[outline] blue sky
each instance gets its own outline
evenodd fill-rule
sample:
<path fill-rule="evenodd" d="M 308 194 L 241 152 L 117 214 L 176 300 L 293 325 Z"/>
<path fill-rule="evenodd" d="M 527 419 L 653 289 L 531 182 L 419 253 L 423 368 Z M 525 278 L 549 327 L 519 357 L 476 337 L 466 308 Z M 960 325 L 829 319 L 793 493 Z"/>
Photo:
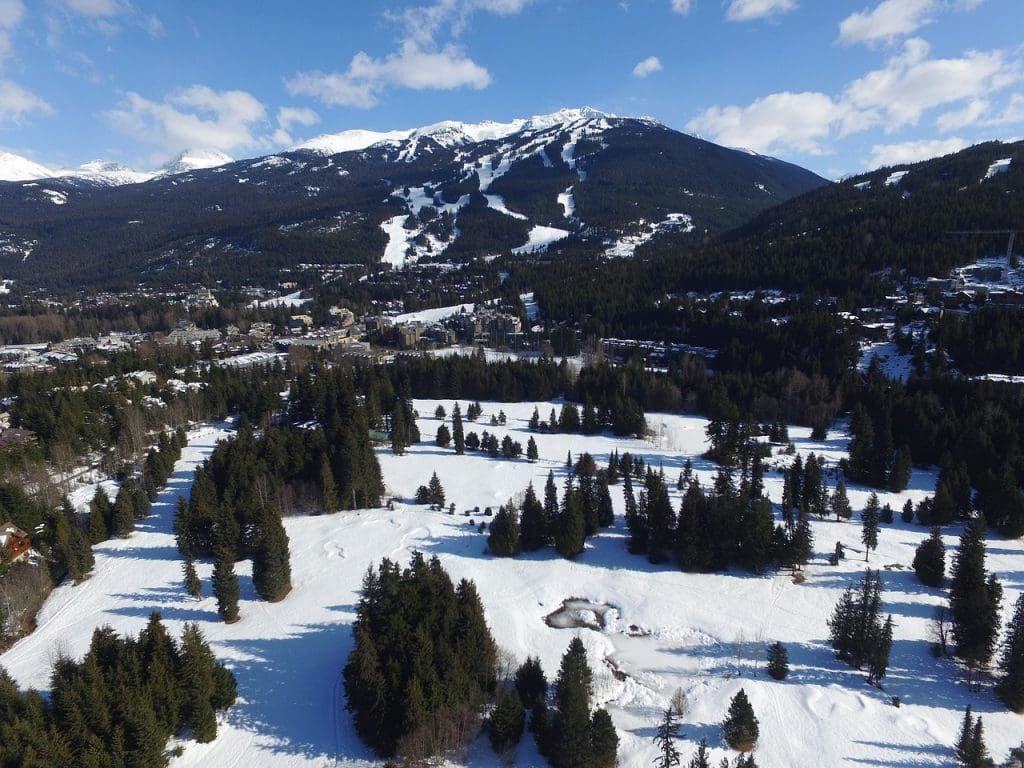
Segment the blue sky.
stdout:
<path fill-rule="evenodd" d="M 880 165 L 928 157 L 991 138 L 1012 139 L 1024 134 L 1024 10 L 1018 0 L 477 0 L 0 0 L 0 147 L 56 168 L 101 158 L 149 168 L 189 147 L 219 149 L 237 158 L 265 154 L 317 134 L 359 128 L 382 130 L 413 127 L 443 120 L 503 120 L 585 104 L 618 114 L 652 116 L 673 128 L 787 159 L 832 177 Z"/>

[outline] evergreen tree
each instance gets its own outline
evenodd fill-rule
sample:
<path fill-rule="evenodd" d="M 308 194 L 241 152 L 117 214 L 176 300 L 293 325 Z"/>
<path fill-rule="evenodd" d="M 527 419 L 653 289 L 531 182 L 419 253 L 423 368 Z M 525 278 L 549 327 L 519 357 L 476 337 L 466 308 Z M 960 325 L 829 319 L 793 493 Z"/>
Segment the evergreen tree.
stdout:
<path fill-rule="evenodd" d="M 881 681 L 887 670 L 893 639 L 893 625 L 892 616 L 889 614 L 877 638 L 872 640 L 868 658 L 868 683 L 881 687 Z"/>
<path fill-rule="evenodd" d="M 432 475 L 428 485 L 429 499 L 429 503 L 436 505 L 440 508 L 444 505 L 445 499 L 445 493 L 440 481 L 435 470 Z"/>
<path fill-rule="evenodd" d="M 558 517 L 554 537 L 555 549 L 562 557 L 571 559 L 583 552 L 585 543 L 585 522 L 581 496 L 578 489 L 573 488 L 570 482 L 566 488 L 563 498 L 562 508 Z"/>
<path fill-rule="evenodd" d="M 112 515 L 112 509 L 109 497 L 101 485 L 98 485 L 93 498 L 89 506 L 89 517 L 88 526 L 89 540 L 91 544 L 97 544 L 109 538 L 111 534 L 110 524 Z"/>
<path fill-rule="evenodd" d="M 116 498 L 112 512 L 112 534 L 122 538 L 127 538 L 134 529 L 135 514 L 133 501 L 130 489 L 127 484 L 122 486 Z"/>
<path fill-rule="evenodd" d="M 408 432 L 405 420 L 405 410 L 400 401 L 396 399 L 392 413 L 391 432 L 390 436 L 392 452 L 397 455 L 403 455 L 408 444 Z"/>
<path fill-rule="evenodd" d="M 445 424 L 441 424 L 438 428 L 436 433 L 435 444 L 440 447 L 447 447 L 451 441 L 451 434 L 448 428 Z"/>
<path fill-rule="evenodd" d="M 943 584 L 945 573 L 945 547 L 943 542 L 941 529 L 936 526 L 932 528 L 931 535 L 917 547 L 913 561 L 913 567 L 919 581 L 927 586 L 938 587 Z"/>
<path fill-rule="evenodd" d="M 831 512 L 835 515 L 837 521 L 850 518 L 852 514 L 851 508 L 844 480 L 840 478 L 832 495 L 830 501 Z"/>
<path fill-rule="evenodd" d="M 598 482 L 597 491 L 597 522 L 600 527 L 611 527 L 614 523 L 614 510 L 607 481 L 603 476 Z"/>
<path fill-rule="evenodd" d="M 543 705 L 547 696 L 548 683 L 538 658 L 529 656 L 517 670 L 515 676 L 515 686 L 522 704 L 531 709 L 539 705 Z"/>
<path fill-rule="evenodd" d="M 290 572 L 289 540 L 277 511 L 266 505 L 261 511 L 258 518 L 259 539 L 253 555 L 252 573 L 253 585 L 258 595 L 269 602 L 277 602 L 284 598 L 291 589 Z"/>
<path fill-rule="evenodd" d="M 325 513 L 330 513 L 338 510 L 340 506 L 338 496 L 338 491 L 337 486 L 328 456 L 326 453 L 321 456 L 319 475 L 319 482 L 321 498 L 321 505 Z"/>
<path fill-rule="evenodd" d="M 590 765 L 594 768 L 614 768 L 617 764 L 617 754 L 619 739 L 611 718 L 606 709 L 600 707 L 592 715 L 590 725 Z"/>
<path fill-rule="evenodd" d="M 507 506 L 500 507 L 498 512 L 489 526 L 488 547 L 491 553 L 497 557 L 515 557 L 520 553 L 521 549 L 519 517 L 514 505 L 510 501 Z"/>
<path fill-rule="evenodd" d="M 512 749 L 520 741 L 525 725 L 525 711 L 515 687 L 504 690 L 498 698 L 496 706 L 488 724 L 488 734 L 493 750 L 500 754 Z"/>
<path fill-rule="evenodd" d="M 646 528 L 645 533 L 648 560 L 654 564 L 665 560 L 665 551 L 671 548 L 676 521 L 675 514 L 670 501 L 667 488 L 661 475 L 649 470 L 645 479 L 645 487 L 647 502 Z"/>
<path fill-rule="evenodd" d="M 547 540 L 553 541 L 558 527 L 558 522 L 560 514 L 560 507 L 558 499 L 558 494 L 554 479 L 553 471 L 549 471 L 545 486 L 543 506 Z"/>
<path fill-rule="evenodd" d="M 880 505 L 878 497 L 876 493 L 872 493 L 865 507 L 862 512 L 862 531 L 861 540 L 865 548 L 865 561 L 869 559 L 870 551 L 877 548 L 878 540 L 880 512 Z"/>
<path fill-rule="evenodd" d="M 538 431 L 540 423 L 539 416 L 539 411 L 536 405 L 531 416 L 528 423 L 528 428 L 532 431 Z"/>
<path fill-rule="evenodd" d="M 753 709 L 743 689 L 740 690 L 731 701 L 726 719 L 722 726 L 723 738 L 731 748 L 744 752 L 750 751 L 756 744 L 759 734 L 758 721 L 754 714 Z"/>
<path fill-rule="evenodd" d="M 538 448 L 534 437 L 531 435 L 528 439 L 526 454 L 529 462 L 536 462 L 539 457 Z"/>
<path fill-rule="evenodd" d="M 546 545 L 546 529 L 544 511 L 544 507 L 537 498 L 531 481 L 526 490 L 522 504 L 521 525 L 521 546 L 524 551 L 536 551 Z M 524 701 L 527 707 L 531 705 Z"/>
<path fill-rule="evenodd" d="M 1007 626 L 1006 635 L 999 664 L 1000 674 L 996 687 L 996 691 L 1000 698 L 1009 709 L 1019 714 L 1024 712 L 1024 594 L 1017 599 L 1013 614 Z"/>
<path fill-rule="evenodd" d="M 908 499 L 905 503 L 901 510 L 901 521 L 908 524 L 913 521 L 914 513 L 914 508 L 912 500 Z"/>
<path fill-rule="evenodd" d="M 688 768 L 711 768 L 707 740 L 703 738 L 699 742 L 697 751 L 693 756 L 688 764 Z"/>
<path fill-rule="evenodd" d="M 233 623 L 239 620 L 239 611 L 238 602 L 240 595 L 240 590 L 234 568 L 234 557 L 229 550 L 222 546 L 217 546 L 214 555 L 215 559 L 212 579 L 214 595 L 216 596 L 218 607 L 218 614 L 225 623 Z"/>
<path fill-rule="evenodd" d="M 828 621 L 830 632 L 830 642 L 838 657 L 857 669 L 875 659 L 879 665 L 888 659 L 888 649 L 885 645 L 884 627 L 879 617 L 881 603 L 882 581 L 879 572 L 868 569 L 857 587 L 847 587 Z"/>
<path fill-rule="evenodd" d="M 777 641 L 768 648 L 768 655 L 767 672 L 773 679 L 780 680 L 784 680 L 788 675 L 789 670 L 788 663 L 788 653 L 785 646 L 779 641 Z"/>
<path fill-rule="evenodd" d="M 673 708 L 669 707 L 664 711 L 662 719 L 656 730 L 654 738 L 658 751 L 658 756 L 655 760 L 655 767 L 660 768 L 671 768 L 680 764 L 680 756 L 674 741 L 679 737 L 680 725 L 677 721 Z"/>
<path fill-rule="evenodd" d="M 999 605 L 1001 598 L 1001 586 L 993 577 L 986 581 L 985 564 L 984 527 L 980 519 L 971 519 L 961 535 L 959 549 L 954 556 L 951 575 L 950 608 L 952 623 L 952 635 L 956 645 L 956 653 L 970 665 L 980 667 L 987 665 L 993 654 L 999 627 Z"/>
<path fill-rule="evenodd" d="M 452 439 L 455 451 L 457 455 L 463 455 L 465 451 L 465 440 L 460 406 L 457 402 L 453 407 L 452 416 Z"/>
<path fill-rule="evenodd" d="M 216 689 L 214 676 L 215 660 L 197 625 L 193 623 L 186 623 L 182 637 L 180 677 L 183 690 L 186 696 L 183 707 L 186 719 L 191 726 L 193 738 L 200 743 L 213 742 L 217 730 L 215 710 L 212 702 Z"/>
<path fill-rule="evenodd" d="M 192 557 L 187 557 L 183 565 L 185 591 L 192 597 L 198 599 L 201 595 L 202 587 L 202 583 L 196 571 Z"/>
<path fill-rule="evenodd" d="M 562 658 L 560 669 L 555 685 L 556 700 L 558 709 L 553 728 L 558 735 L 551 761 L 555 768 L 589 768 L 591 752 L 591 726 L 590 705 L 592 673 L 586 659 L 586 652 L 581 640 L 577 637 L 571 641 L 568 649 Z"/>

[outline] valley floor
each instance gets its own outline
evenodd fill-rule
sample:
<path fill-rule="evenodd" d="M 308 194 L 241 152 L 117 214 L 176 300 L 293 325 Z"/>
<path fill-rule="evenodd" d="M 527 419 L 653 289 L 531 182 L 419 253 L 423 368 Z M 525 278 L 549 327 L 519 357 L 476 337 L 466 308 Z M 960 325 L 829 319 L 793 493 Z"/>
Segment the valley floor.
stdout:
<path fill-rule="evenodd" d="M 844 588 L 858 579 L 865 566 L 863 559 L 847 559 L 834 568 L 825 561 L 837 541 L 861 551 L 858 516 L 851 522 L 814 521 L 815 558 L 798 586 L 786 571 L 758 577 L 738 571 L 704 575 L 684 574 L 669 565 L 655 566 L 626 553 L 621 486 L 611 487 L 618 523 L 592 540 L 577 561 L 563 561 L 552 550 L 503 561 L 486 554 L 486 539 L 463 513 L 466 509 L 497 507 L 532 483 L 540 495 L 549 470 L 561 487 L 567 453 L 590 452 L 602 467 L 612 449 L 639 454 L 653 467 L 663 467 L 672 487 L 687 456 L 706 483 L 716 468 L 699 457 L 704 449 L 704 419 L 649 413 L 648 422 L 659 436 L 650 442 L 595 436 L 537 434 L 540 462 L 510 461 L 473 454 L 460 457 L 433 445 L 436 401 L 416 401 L 423 439 L 404 456 L 379 454 L 393 508 L 284 520 L 290 539 L 294 589 L 281 604 L 257 601 L 247 561 L 236 566 L 242 587 L 241 621 L 231 626 L 218 622 L 209 583 L 211 564 L 199 563 L 205 596 L 197 602 L 186 597 L 171 527 L 176 498 L 188 493 L 193 470 L 230 431 L 220 426 L 194 431 L 168 487 L 132 537 L 96 546 L 96 573 L 82 585 L 56 588 L 39 615 L 39 628 L 0 658 L 19 685 L 47 689 L 50 664 L 61 653 L 81 656 L 96 625 L 110 624 L 120 633 L 138 633 L 152 610 L 160 610 L 171 632 L 179 636 L 184 622 L 198 622 L 217 654 L 237 675 L 240 700 L 221 720 L 218 739 L 204 746 L 188 742 L 174 766 L 274 767 L 368 766 L 379 762 L 359 743 L 345 709 L 339 674 L 352 644 L 351 631 L 361 580 L 368 567 L 386 556 L 405 564 L 412 550 L 438 556 L 453 578 L 476 580 L 494 637 L 519 660 L 536 654 L 551 679 L 574 632 L 584 640 L 595 675 L 595 701 L 607 705 L 620 735 L 620 765 L 632 768 L 653 764 L 655 727 L 675 688 L 683 688 L 690 704 L 679 746 L 685 762 L 703 736 L 715 747 L 715 760 L 725 755 L 718 728 L 733 693 L 744 687 L 762 726 L 756 760 L 765 768 L 800 766 L 931 766 L 952 764 L 952 745 L 967 703 L 984 718 L 987 745 L 1000 760 L 1021 739 L 1023 719 L 1006 711 L 989 690 L 971 695 L 952 662 L 929 654 L 929 617 L 945 594 L 919 585 L 909 565 L 926 530 L 898 522 L 903 501 L 931 494 L 935 474 L 915 471 L 909 491 L 881 496 L 897 510 L 896 524 L 884 527 L 870 566 L 884 568 L 884 613 L 893 613 L 897 631 L 884 692 L 865 684 L 863 674 L 836 662 L 828 646 L 826 620 Z M 1004 583 L 1004 620 L 1024 586 L 1024 542 L 990 540 L 988 565 Z M 485 404 L 482 422 L 465 430 L 508 435 L 526 445 L 533 404 Z M 543 621 L 570 597 L 607 607 L 603 629 L 555 629 Z M 409 503 L 435 469 L 456 511 L 455 517 Z M 824 453 L 831 466 L 845 453 L 847 438 L 834 430 L 823 444 L 810 441 L 807 430 L 790 430 L 800 453 Z M 791 674 L 785 682 L 772 681 L 764 671 L 764 645 L 778 639 L 788 646 Z M 503 765 L 481 738 L 470 749 L 463 764 L 474 767 Z M 519 746 L 515 765 L 543 766 L 528 735 Z M 774 502 L 781 497 L 781 477 L 773 471 L 765 480 Z M 869 492 L 852 486 L 848 491 L 855 511 L 862 509 Z M 509 418 L 506 428 L 484 425 L 501 408 Z M 947 549 L 955 548 L 959 529 L 948 530 Z M 545 419 L 553 404 L 541 403 L 540 414 Z"/>

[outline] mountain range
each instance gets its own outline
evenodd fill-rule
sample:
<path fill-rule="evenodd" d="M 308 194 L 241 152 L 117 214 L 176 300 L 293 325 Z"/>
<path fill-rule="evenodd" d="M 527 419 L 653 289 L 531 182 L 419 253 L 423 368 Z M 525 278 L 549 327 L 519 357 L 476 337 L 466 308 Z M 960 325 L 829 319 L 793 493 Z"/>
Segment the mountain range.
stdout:
<path fill-rule="evenodd" d="M 121 287 L 132 284 L 219 281 L 226 286 L 276 277 L 298 264 L 403 264 L 435 260 L 462 262 L 491 254 L 535 252 L 565 246 L 622 258 L 659 233 L 672 232 L 695 240 L 729 230 L 778 203 L 828 183 L 805 169 L 768 157 L 718 146 L 646 119 L 617 117 L 584 107 L 502 123 L 469 124 L 450 121 L 416 129 L 390 132 L 352 131 L 318 137 L 282 153 L 234 162 L 222 155 L 184 154 L 177 163 L 145 179 L 126 169 L 93 163 L 71 174 L 0 183 L 0 276 L 26 288 Z M 33 166 L 9 162 L 6 167 L 31 176 Z"/>

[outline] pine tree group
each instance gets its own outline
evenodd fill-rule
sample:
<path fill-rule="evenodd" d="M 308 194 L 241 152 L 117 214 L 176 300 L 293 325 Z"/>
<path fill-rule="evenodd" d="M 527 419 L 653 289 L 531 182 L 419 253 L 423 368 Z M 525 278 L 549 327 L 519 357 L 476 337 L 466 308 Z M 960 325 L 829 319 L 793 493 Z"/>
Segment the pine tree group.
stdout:
<path fill-rule="evenodd" d="M 427 561 L 415 552 L 408 568 L 402 570 L 387 558 L 365 575 L 354 631 L 355 643 L 343 671 L 348 708 L 352 711 L 356 728 L 362 740 L 383 756 L 400 754 L 410 760 L 422 760 L 455 748 L 471 737 L 480 708 L 494 691 L 496 680 L 496 646 L 485 621 L 481 601 L 472 582 L 462 581 L 456 589 L 436 558 Z M 498 741 L 504 744 L 507 733 Z"/>
<path fill-rule="evenodd" d="M 856 668 L 868 667 L 868 683 L 878 684 L 886 673 L 892 642 L 893 625 L 891 615 L 883 622 L 880 617 L 882 582 L 879 572 L 868 569 L 857 587 L 850 587 L 846 589 L 828 622 L 831 644 L 839 658 Z"/>
<path fill-rule="evenodd" d="M 186 624 L 180 644 L 167 634 L 158 613 L 153 613 L 138 637 L 119 637 L 109 626 L 95 629 L 87 652 L 80 662 L 61 656 L 54 662 L 49 700 L 33 692 L 19 692 L 11 678 L 0 669 L 0 698 L 3 702 L 4 737 L 0 742 L 0 764 L 26 766 L 82 766 L 88 768 L 107 766 L 134 766 L 159 768 L 168 764 L 167 742 L 171 736 L 189 731 L 197 742 L 213 741 L 217 732 L 216 711 L 233 705 L 236 697 L 235 679 L 229 670 L 218 664 L 196 624 Z"/>
<path fill-rule="evenodd" d="M 543 709 L 543 705 L 535 707 L 532 725 L 540 749 L 554 768 L 612 768 L 617 761 L 618 738 L 610 717 L 604 709 L 598 709 L 591 715 L 592 675 L 582 641 L 578 637 L 573 639 L 563 657 L 555 686 L 556 711 L 552 714 Z"/>
<path fill-rule="evenodd" d="M 994 652 L 999 629 L 999 607 L 1002 595 L 1002 587 L 993 575 L 986 577 L 985 565 L 984 526 L 980 519 L 971 519 L 961 535 L 959 546 L 953 560 L 950 591 L 950 610 L 952 622 L 952 634 L 956 647 L 956 654 L 965 661 L 971 670 L 987 666 Z"/>

